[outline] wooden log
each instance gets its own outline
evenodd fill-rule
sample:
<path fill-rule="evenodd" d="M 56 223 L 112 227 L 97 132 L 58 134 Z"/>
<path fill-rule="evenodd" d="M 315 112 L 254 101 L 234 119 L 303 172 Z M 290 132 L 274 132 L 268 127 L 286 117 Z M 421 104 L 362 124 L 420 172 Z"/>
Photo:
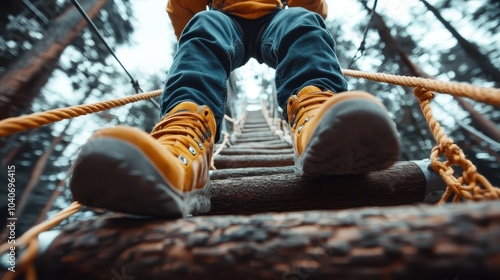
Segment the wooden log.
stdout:
<path fill-rule="evenodd" d="M 240 214 L 252 214 L 264 212 L 274 212 L 342 209 L 366 206 L 387 206 L 402 205 L 423 202 L 428 188 L 432 188 L 441 182 L 428 182 L 421 168 L 415 162 L 398 162 L 388 169 L 369 173 L 364 175 L 317 177 L 301 177 L 291 173 L 269 175 L 247 178 L 243 177 L 212 181 L 212 209 L 209 215 Z"/>
<path fill-rule="evenodd" d="M 246 178 L 254 176 L 260 176 L 282 174 L 288 174 L 294 172 L 294 166 L 283 166 L 281 167 L 275 167 L 271 168 L 267 167 L 260 167 L 242 168 L 224 169 L 220 169 L 211 171 L 210 177 L 212 180 L 231 179 L 242 177 L 246 177 Z"/>
<path fill-rule="evenodd" d="M 237 136 L 237 139 L 251 139 L 255 137 L 269 137 L 276 136 L 277 135 L 270 131 L 265 131 L 267 132 L 259 132 L 255 133 L 241 134 Z"/>
<path fill-rule="evenodd" d="M 252 125 L 259 124 L 263 124 L 267 125 L 267 124 L 266 120 L 262 117 L 258 118 L 253 118 L 249 119 L 247 118 L 245 122 L 245 125 Z"/>
<path fill-rule="evenodd" d="M 242 138 L 244 139 L 238 138 L 236 139 L 235 143 L 244 143 L 263 142 L 271 142 L 276 143 L 276 141 L 282 141 L 278 136 L 274 135 L 274 136 L 257 137 L 247 138 Z"/>
<path fill-rule="evenodd" d="M 243 148 L 239 148 L 232 147 L 224 149 L 219 153 L 222 155 L 249 155 L 251 154 L 255 155 L 259 155 L 266 154 L 264 155 L 279 154 L 293 154 L 293 150 L 291 148 L 281 149 L 261 149 Z"/>
<path fill-rule="evenodd" d="M 293 154 L 278 154 L 276 155 L 235 155 L 229 156 L 223 155 L 219 155 L 214 158 L 214 164 L 217 169 L 237 168 L 252 167 L 265 167 L 288 166 L 294 164 Z"/>
<path fill-rule="evenodd" d="M 105 280 L 118 279 L 279 279 L 295 280 L 300 279 L 416 279 L 500 279 L 500 202 L 491 202 L 452 204 L 439 207 L 427 205 L 353 209 L 339 212 L 327 211 L 245 216 L 229 216 L 197 217 L 172 221 L 123 217 L 107 217 L 79 222 L 66 226 L 37 260 L 37 271 L 39 279 Z"/>
<path fill-rule="evenodd" d="M 275 141 L 264 143 L 266 144 L 258 143 L 235 143 L 232 147 L 245 148 L 266 149 L 278 149 L 291 148 L 291 145 L 281 140 L 275 140 Z"/>
<path fill-rule="evenodd" d="M 243 134 L 260 133 L 266 132 L 270 132 L 270 128 L 268 127 L 262 127 L 260 128 L 243 128 L 241 132 Z"/>
<path fill-rule="evenodd" d="M 254 124 L 245 124 L 243 128 L 244 129 L 259 129 L 264 128 L 269 129 L 269 125 L 266 123 L 256 123 Z"/>

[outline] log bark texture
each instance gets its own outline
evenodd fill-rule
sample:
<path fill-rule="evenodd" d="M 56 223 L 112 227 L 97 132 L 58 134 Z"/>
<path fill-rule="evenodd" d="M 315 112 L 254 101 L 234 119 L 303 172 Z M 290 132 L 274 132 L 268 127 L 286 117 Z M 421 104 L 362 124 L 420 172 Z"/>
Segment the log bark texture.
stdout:
<path fill-rule="evenodd" d="M 242 177 L 253 180 L 247 177 L 260 176 L 270 175 L 285 174 L 290 174 L 294 172 L 294 166 L 284 166 L 282 167 L 275 167 L 271 168 L 265 167 L 243 168 L 224 169 L 220 169 L 211 171 L 210 177 L 212 180 L 231 179 Z"/>
<path fill-rule="evenodd" d="M 302 279 L 461 279 L 500 279 L 500 202 L 482 202 L 435 206 L 410 206 L 355 209 L 337 212 L 327 211 L 235 216 L 198 217 L 171 221 L 121 217 L 105 217 L 76 223 L 66 227 L 37 262 L 38 279 L 106 280 L 116 279 L 117 275 L 124 279 Z"/>
<path fill-rule="evenodd" d="M 232 155 L 230 156 L 220 155 L 214 158 L 214 163 L 217 169 L 221 169 L 232 168 L 255 167 L 271 167 L 293 165 L 294 163 L 293 154 L 278 154 L 274 155 Z"/>
<path fill-rule="evenodd" d="M 251 177 L 242 177 L 212 181 L 212 207 L 210 215 L 244 214 L 252 214 L 266 212 L 275 212 L 335 209 L 344 209 L 353 207 L 372 206 L 388 206 L 409 204 L 422 202 L 425 196 L 427 184 L 426 179 L 420 168 L 415 162 L 398 162 L 389 169 L 356 176 L 335 176 L 316 178 L 301 177 L 291 173 L 282 173 L 276 172 L 276 174 Z"/>
<path fill-rule="evenodd" d="M 293 150 L 291 148 L 281 149 L 261 149 L 241 148 L 237 148 L 229 147 L 231 148 L 226 148 L 221 151 L 219 155 L 264 155 L 285 154 L 293 154 Z"/>
<path fill-rule="evenodd" d="M 251 137 L 239 137 L 237 138 L 235 143 L 251 143 L 256 142 L 254 143 L 270 142 L 281 141 L 279 137 L 275 135 L 271 135 L 273 136 L 263 136 L 257 137 L 259 136 Z"/>
<path fill-rule="evenodd" d="M 233 145 L 232 146 L 232 147 L 237 148 L 242 148 L 261 149 L 273 149 L 271 150 L 280 149 L 289 149 L 293 146 L 281 140 L 277 140 L 272 142 L 268 142 L 264 144 L 260 143 L 237 143 Z"/>

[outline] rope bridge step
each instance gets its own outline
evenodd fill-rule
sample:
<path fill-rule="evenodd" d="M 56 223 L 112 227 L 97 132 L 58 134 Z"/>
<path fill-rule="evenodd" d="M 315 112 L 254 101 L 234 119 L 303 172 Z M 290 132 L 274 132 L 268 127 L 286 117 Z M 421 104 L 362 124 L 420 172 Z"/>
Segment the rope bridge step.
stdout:
<path fill-rule="evenodd" d="M 38 260 L 38 272 L 42 279 L 109 280 L 113 271 L 138 279 L 234 279 L 240 277 L 247 279 L 500 279 L 500 246 L 500 202 L 481 202 L 473 205 L 453 204 L 442 206 L 408 206 L 352 209 L 338 212 L 330 211 L 297 212 L 293 213 L 197 217 L 173 221 L 140 219 L 116 216 L 107 216 L 92 220 L 77 222 L 64 228 Z"/>

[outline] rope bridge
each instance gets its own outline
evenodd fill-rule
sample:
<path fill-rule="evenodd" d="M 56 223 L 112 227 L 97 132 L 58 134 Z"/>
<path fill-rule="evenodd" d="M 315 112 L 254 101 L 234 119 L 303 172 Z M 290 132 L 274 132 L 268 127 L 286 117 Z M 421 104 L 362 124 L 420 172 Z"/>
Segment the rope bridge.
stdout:
<path fill-rule="evenodd" d="M 500 199 L 500 189 L 494 186 L 483 176 L 478 173 L 473 163 L 466 159 L 463 152 L 443 131 L 433 115 L 430 106 L 430 102 L 434 97 L 436 92 L 447 93 L 456 96 L 467 97 L 476 101 L 493 105 L 500 106 L 500 89 L 492 88 L 477 87 L 469 84 L 439 81 L 422 78 L 393 75 L 381 73 L 373 73 L 344 69 L 343 75 L 414 88 L 414 93 L 418 100 L 423 114 L 437 143 L 430 154 L 431 166 L 443 179 L 448 187 L 437 204 L 443 204 L 451 198 L 455 203 L 464 200 L 480 201 Z M 94 113 L 125 105 L 131 103 L 156 97 L 161 94 L 161 90 L 153 91 L 107 101 L 46 111 L 29 115 L 10 118 L 0 121 L 0 136 L 6 136 L 66 119 Z M 37 254 L 39 246 L 37 237 L 42 232 L 50 229 L 80 210 L 83 205 L 78 202 L 73 202 L 70 206 L 46 221 L 33 227 L 17 240 L 17 246 L 26 246 L 26 250 L 19 259 L 18 271 L 25 272 L 27 279 L 36 279 L 36 272 L 34 266 L 34 260 Z M 219 153 L 224 146 L 229 143 L 229 134 L 225 134 L 223 143 L 215 153 Z M 463 171 L 461 176 L 455 178 L 453 166 L 461 167 Z M 0 253 L 8 250 L 9 246 L 6 242 L 0 246 Z M 15 279 L 14 274 L 8 274 L 5 279 Z M 239 122 L 226 116 L 227 121 L 232 121 L 235 125 Z M 439 160 L 444 156 L 446 160 Z M 211 169 L 215 169 L 213 162 Z"/>

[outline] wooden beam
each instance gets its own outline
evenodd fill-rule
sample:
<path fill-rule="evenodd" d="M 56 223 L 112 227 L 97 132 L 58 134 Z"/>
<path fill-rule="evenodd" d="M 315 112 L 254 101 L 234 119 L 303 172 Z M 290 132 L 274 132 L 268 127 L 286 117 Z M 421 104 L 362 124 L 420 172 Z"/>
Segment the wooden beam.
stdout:
<path fill-rule="evenodd" d="M 265 142 L 272 143 L 276 143 L 276 141 L 283 141 L 276 135 L 272 135 L 274 136 L 262 136 L 244 137 L 240 137 L 236 138 L 235 144 L 238 143 L 258 143 Z M 266 143 L 261 143 L 264 144 Z"/>
<path fill-rule="evenodd" d="M 220 153 L 220 155 L 251 155 L 249 154 L 258 155 L 264 155 L 283 154 L 293 154 L 293 150 L 291 148 L 281 149 L 260 149 L 244 148 L 240 148 L 230 147 L 223 149 Z"/>
<path fill-rule="evenodd" d="M 335 176 L 315 178 L 301 177 L 289 172 L 285 173 L 276 170 L 275 174 L 271 175 L 248 177 L 239 177 L 212 181 L 212 209 L 209 215 L 244 214 L 252 214 L 266 212 L 302 211 L 319 209 L 323 210 L 342 209 L 366 206 L 383 206 L 402 205 L 422 202 L 425 197 L 427 190 L 435 186 L 428 186 L 426 178 L 420 167 L 415 162 L 399 162 L 385 170 L 369 173 L 365 175 L 349 176 Z"/>
<path fill-rule="evenodd" d="M 282 167 L 275 167 L 271 168 L 267 167 L 240 168 L 224 169 L 212 170 L 210 176 L 211 180 L 232 179 L 236 178 L 245 177 L 249 179 L 248 177 L 260 176 L 282 174 L 290 174 L 294 172 L 294 166 L 284 166 Z"/>
<path fill-rule="evenodd" d="M 39 279 L 108 280 L 118 276 L 122 279 L 242 279 L 432 279 L 500 279 L 500 201 L 433 206 L 427 205 L 352 209 L 338 212 L 328 211 L 300 212 L 281 214 L 267 214 L 248 216 L 227 216 L 197 217 L 172 221 L 132 217 L 106 217 L 74 223 L 64 228 L 37 260 L 37 271 Z"/>
<path fill-rule="evenodd" d="M 278 154 L 274 155 L 233 155 L 229 156 L 223 155 L 219 155 L 214 158 L 214 164 L 217 169 L 235 168 L 252 167 L 271 167 L 293 165 L 294 163 L 293 154 Z"/>
<path fill-rule="evenodd" d="M 293 146 L 281 140 L 275 140 L 275 141 L 264 143 L 266 144 L 260 143 L 237 143 L 233 145 L 232 146 L 232 147 L 239 148 L 244 148 L 265 149 L 283 149 L 290 148 Z"/>

